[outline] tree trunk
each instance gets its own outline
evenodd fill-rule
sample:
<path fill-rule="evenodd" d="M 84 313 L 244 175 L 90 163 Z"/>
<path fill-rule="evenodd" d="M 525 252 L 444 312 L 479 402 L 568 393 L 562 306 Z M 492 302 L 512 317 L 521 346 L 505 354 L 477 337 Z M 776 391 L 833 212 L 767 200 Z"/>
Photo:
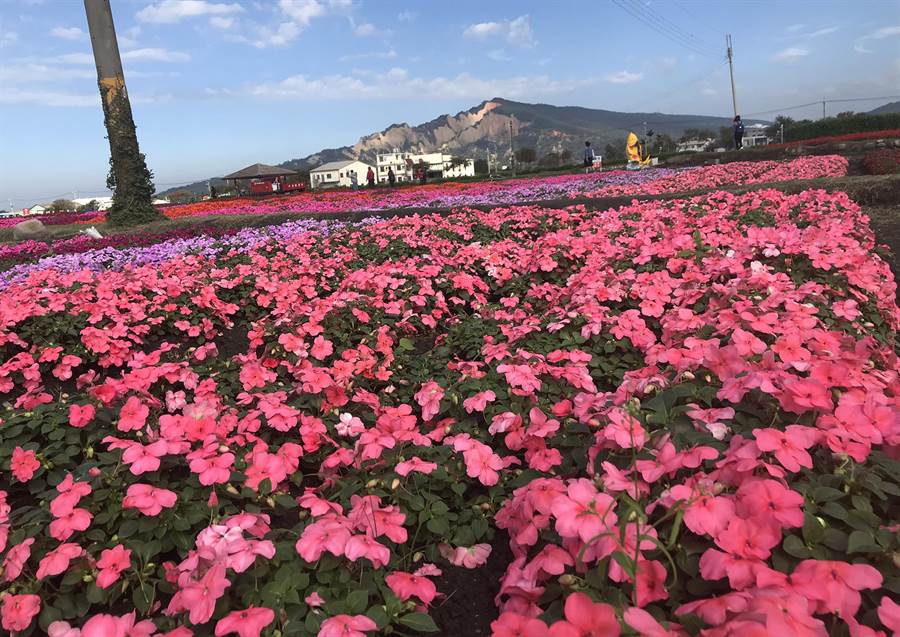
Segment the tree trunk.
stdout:
<path fill-rule="evenodd" d="M 98 82 L 104 115 L 104 121 L 110 146 L 110 169 L 107 181 L 108 187 L 113 190 L 113 203 L 108 213 L 108 221 L 114 225 L 135 225 L 159 219 L 160 215 L 152 204 L 154 189 L 152 174 L 147 167 L 144 155 L 140 152 L 130 104 L 125 83 L 109 0 L 84 0 L 85 7 L 98 77 Z"/>

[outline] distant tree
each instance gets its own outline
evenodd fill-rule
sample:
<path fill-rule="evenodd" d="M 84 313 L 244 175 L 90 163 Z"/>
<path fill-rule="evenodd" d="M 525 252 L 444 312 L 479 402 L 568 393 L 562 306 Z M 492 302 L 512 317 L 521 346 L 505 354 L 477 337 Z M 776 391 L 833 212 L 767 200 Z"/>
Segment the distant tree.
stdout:
<path fill-rule="evenodd" d="M 777 115 L 773 124 L 766 128 L 766 135 L 772 138 L 776 138 L 780 134 L 782 125 L 786 131 L 797 123 L 793 118 L 783 115 Z"/>
<path fill-rule="evenodd" d="M 85 212 L 94 211 L 98 209 L 98 200 L 92 199 L 87 203 L 77 207 L 76 210 L 78 212 Z"/>
<path fill-rule="evenodd" d="M 534 148 L 527 147 L 516 149 L 515 156 L 518 163 L 525 164 L 531 164 L 537 160 L 537 154 Z"/>
<path fill-rule="evenodd" d="M 655 154 L 670 152 L 674 151 L 675 147 L 675 142 L 671 136 L 667 134 L 658 134 L 651 145 L 652 153 Z"/>
<path fill-rule="evenodd" d="M 459 166 L 462 166 L 466 164 L 468 160 L 466 158 L 458 156 L 452 156 L 450 160 L 450 164 L 449 165 L 451 169 L 453 169 Z"/>
<path fill-rule="evenodd" d="M 849 117 L 851 117 L 855 115 L 854 111 L 842 111 L 844 112 L 839 112 L 836 116 L 836 118 L 841 119 Z"/>
<path fill-rule="evenodd" d="M 618 146 L 608 143 L 605 147 L 603 155 L 603 159 L 605 163 L 611 163 L 624 162 L 625 158 L 624 149 L 624 143 L 620 146 Z"/>
<path fill-rule="evenodd" d="M 539 161 L 539 165 L 547 167 L 558 167 L 560 164 L 560 153 L 550 152 L 544 155 Z"/>
<path fill-rule="evenodd" d="M 488 174 L 489 170 L 488 160 L 481 158 L 475 160 L 474 165 L 475 173 L 478 175 L 484 175 Z"/>
<path fill-rule="evenodd" d="M 187 189 L 179 189 L 169 194 L 168 199 L 173 203 L 186 203 L 191 201 L 195 198 L 195 194 L 191 191 Z"/>
<path fill-rule="evenodd" d="M 713 137 L 718 137 L 718 145 L 728 149 L 734 148 L 734 136 L 733 129 L 729 126 L 722 126 L 719 130 L 719 134 Z"/>
<path fill-rule="evenodd" d="M 560 154 L 560 161 L 562 165 L 567 165 L 571 162 L 572 158 L 572 153 L 570 149 L 564 149 Z"/>
<path fill-rule="evenodd" d="M 53 212 L 59 212 L 76 211 L 77 205 L 73 201 L 65 199 L 55 199 L 50 205 L 50 210 Z"/>
<path fill-rule="evenodd" d="M 678 140 L 682 142 L 694 140 L 699 140 L 711 138 L 715 139 L 717 136 L 715 132 L 709 129 L 691 128 L 684 129 L 682 136 Z"/>

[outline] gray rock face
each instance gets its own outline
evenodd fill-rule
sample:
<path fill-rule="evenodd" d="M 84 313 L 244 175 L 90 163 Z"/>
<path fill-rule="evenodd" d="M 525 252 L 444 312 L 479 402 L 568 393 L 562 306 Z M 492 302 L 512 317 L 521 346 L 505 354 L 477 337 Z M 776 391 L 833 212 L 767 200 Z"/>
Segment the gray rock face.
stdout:
<path fill-rule="evenodd" d="M 16 241 L 39 240 L 45 239 L 49 237 L 49 232 L 41 221 L 37 219 L 30 219 L 16 224 L 13 229 L 13 239 Z"/>

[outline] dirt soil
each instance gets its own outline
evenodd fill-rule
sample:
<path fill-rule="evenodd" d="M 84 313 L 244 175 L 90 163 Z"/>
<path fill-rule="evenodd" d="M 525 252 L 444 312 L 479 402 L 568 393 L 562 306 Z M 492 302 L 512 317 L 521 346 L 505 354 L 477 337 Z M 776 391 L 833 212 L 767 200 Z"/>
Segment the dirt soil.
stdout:
<path fill-rule="evenodd" d="M 486 637 L 491 634 L 490 625 L 498 613 L 494 601 L 500 586 L 500 579 L 513 558 L 508 543 L 508 536 L 503 532 L 498 532 L 492 544 L 492 552 L 486 564 L 476 569 L 467 569 L 460 567 L 452 567 L 443 568 L 443 575 L 435 580 L 438 590 L 447 595 L 442 599 L 436 599 L 430 613 L 441 631 L 429 634 L 438 637 Z"/>

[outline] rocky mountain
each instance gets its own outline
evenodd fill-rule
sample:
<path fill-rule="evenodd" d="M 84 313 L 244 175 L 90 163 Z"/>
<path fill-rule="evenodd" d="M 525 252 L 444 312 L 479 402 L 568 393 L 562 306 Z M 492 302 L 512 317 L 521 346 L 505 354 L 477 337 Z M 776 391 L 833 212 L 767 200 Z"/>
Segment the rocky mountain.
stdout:
<path fill-rule="evenodd" d="M 687 129 L 710 129 L 716 132 L 720 126 L 730 126 L 730 118 L 683 114 L 667 114 L 656 112 L 624 112 L 569 106 L 523 103 L 495 97 L 456 115 L 443 115 L 428 122 L 413 126 L 406 123 L 394 124 L 379 132 L 363 137 L 354 145 L 323 150 L 308 156 L 286 161 L 279 165 L 304 172 L 325 162 L 356 158 L 375 164 L 375 154 L 396 149 L 413 152 L 430 152 L 441 151 L 470 158 L 483 158 L 489 152 L 502 157 L 509 149 L 511 129 L 515 148 L 535 148 L 539 157 L 551 152 L 570 151 L 575 158 L 579 157 L 585 140 L 590 140 L 601 154 L 607 142 L 624 148 L 626 134 L 632 130 L 641 133 L 645 129 L 678 137 Z M 196 189 L 205 193 L 205 181 L 177 189 Z M 758 120 L 745 120 L 750 124 Z"/>

